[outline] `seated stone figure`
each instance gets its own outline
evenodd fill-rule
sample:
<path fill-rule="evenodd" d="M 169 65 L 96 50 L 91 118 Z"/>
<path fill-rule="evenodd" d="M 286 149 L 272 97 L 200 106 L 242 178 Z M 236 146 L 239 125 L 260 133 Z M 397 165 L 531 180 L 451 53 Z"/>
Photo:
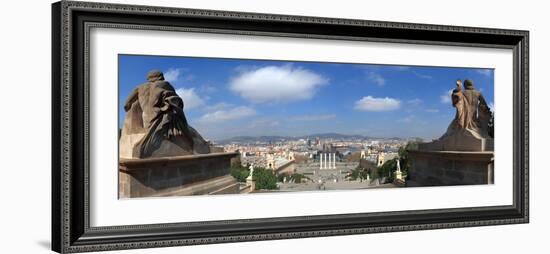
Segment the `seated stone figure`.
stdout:
<path fill-rule="evenodd" d="M 445 134 L 438 139 L 432 142 L 418 145 L 420 150 L 457 151 L 493 151 L 493 140 L 490 136 L 488 131 L 490 118 L 492 114 L 489 107 L 480 91 L 474 89 L 473 81 L 469 80 L 464 80 L 464 89 L 461 88 L 462 82 L 458 79 L 456 86 L 451 95 L 452 104 L 456 109 L 456 113 L 455 117 L 449 126 Z"/>
<path fill-rule="evenodd" d="M 126 113 L 125 120 L 120 139 L 120 157 L 125 158 L 140 158 L 173 156 L 210 153 L 210 148 L 208 142 L 203 139 L 197 131 L 188 125 L 184 112 L 184 102 L 176 93 L 174 89 L 169 82 L 165 81 L 162 72 L 154 70 L 149 72 L 147 76 L 147 82 L 138 86 L 129 95 L 124 105 Z"/>

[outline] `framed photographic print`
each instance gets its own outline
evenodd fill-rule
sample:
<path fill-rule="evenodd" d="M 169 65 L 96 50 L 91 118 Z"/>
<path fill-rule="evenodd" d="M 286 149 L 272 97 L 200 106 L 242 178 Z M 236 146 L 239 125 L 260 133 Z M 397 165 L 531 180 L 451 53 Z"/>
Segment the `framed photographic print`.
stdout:
<path fill-rule="evenodd" d="M 52 140 L 52 250 L 63 253 L 354 234 L 521 223 L 528 223 L 529 188 L 528 183 L 528 31 L 218 11 L 130 5 L 63 1 L 53 4 Z"/>

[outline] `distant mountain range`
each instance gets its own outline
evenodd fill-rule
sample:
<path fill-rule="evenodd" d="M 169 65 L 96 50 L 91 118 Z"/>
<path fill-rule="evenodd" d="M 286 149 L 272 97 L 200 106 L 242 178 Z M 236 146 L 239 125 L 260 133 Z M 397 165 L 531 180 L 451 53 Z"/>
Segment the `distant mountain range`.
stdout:
<path fill-rule="evenodd" d="M 318 133 L 320 134 L 315 134 L 299 136 L 238 136 L 218 141 L 217 143 L 223 144 L 234 143 L 251 143 L 260 142 L 264 143 L 271 142 L 277 142 L 290 140 L 305 139 L 311 139 L 313 140 L 317 138 L 322 139 L 347 140 L 355 140 L 360 139 L 364 140 L 375 139 L 382 139 L 403 140 L 403 138 L 393 137 L 384 138 L 374 137 L 359 135 L 355 135 L 335 133 Z"/>

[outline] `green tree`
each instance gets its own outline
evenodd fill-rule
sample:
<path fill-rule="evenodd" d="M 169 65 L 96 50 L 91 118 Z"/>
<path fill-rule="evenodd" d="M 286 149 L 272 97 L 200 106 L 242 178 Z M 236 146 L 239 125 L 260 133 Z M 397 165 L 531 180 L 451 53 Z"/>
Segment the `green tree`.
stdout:
<path fill-rule="evenodd" d="M 418 149 L 418 143 L 416 142 L 408 142 L 405 146 L 400 148 L 398 152 L 400 160 L 401 172 L 402 170 L 403 174 L 408 176 L 408 172 L 411 165 L 409 154 L 408 150 L 414 150 Z"/>
<path fill-rule="evenodd" d="M 397 163 L 397 158 L 394 158 L 394 159 L 386 161 L 384 164 L 379 167 L 378 168 L 377 172 L 380 178 L 381 177 L 386 177 L 388 183 L 389 182 L 393 182 L 394 178 L 394 174 L 392 174 L 396 171 Z"/>
<path fill-rule="evenodd" d="M 370 177 L 370 179 L 374 179 L 378 178 L 377 169 L 377 167 L 375 163 L 371 161 L 365 160 L 363 160 L 360 164 L 361 168 L 364 170 L 363 177 L 364 178 L 366 178 L 368 174 Z"/>
<path fill-rule="evenodd" d="M 360 167 L 358 167 L 354 169 L 345 177 L 348 178 L 350 180 L 356 180 L 360 178 L 365 179 L 367 179 L 367 175 L 369 175 L 370 171 L 367 169 Z"/>
<path fill-rule="evenodd" d="M 240 166 L 235 165 L 235 166 L 231 168 L 231 175 L 239 182 L 246 182 L 246 178 L 249 176 L 250 172 L 247 168 Z"/>
<path fill-rule="evenodd" d="M 282 174 L 278 174 L 277 177 L 278 182 L 283 182 L 285 177 L 286 177 L 286 179 L 288 182 L 291 178 L 290 174 L 286 173 L 280 173 Z"/>
<path fill-rule="evenodd" d="M 291 176 L 295 183 L 301 183 L 303 179 L 305 179 L 312 180 L 309 177 L 303 174 L 297 173 L 293 174 Z"/>
<path fill-rule="evenodd" d="M 311 180 L 309 177 L 303 174 L 297 173 L 292 174 L 284 173 L 280 173 L 282 174 L 278 174 L 277 177 L 278 182 L 283 182 L 285 177 L 286 177 L 287 182 L 294 180 L 295 183 L 301 183 L 303 179 L 307 179 Z"/>
<path fill-rule="evenodd" d="M 277 189 L 277 177 L 273 172 L 272 170 L 259 167 L 258 168 L 254 168 L 253 175 L 253 179 L 255 182 L 255 188 L 256 190 L 263 189 L 271 190 L 272 189 Z"/>

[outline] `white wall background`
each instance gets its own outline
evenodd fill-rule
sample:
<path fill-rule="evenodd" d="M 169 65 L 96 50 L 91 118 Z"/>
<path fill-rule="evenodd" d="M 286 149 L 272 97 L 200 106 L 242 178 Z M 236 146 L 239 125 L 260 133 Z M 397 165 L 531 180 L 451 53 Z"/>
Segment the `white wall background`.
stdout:
<path fill-rule="evenodd" d="M 550 121 L 546 103 L 550 88 L 545 74 L 550 66 L 550 33 L 546 24 L 549 20 L 544 1 L 477 1 L 465 0 L 452 2 L 423 0 L 409 1 L 404 0 L 362 1 L 340 0 L 336 1 L 294 0 L 245 1 L 202 0 L 174 1 L 118 0 L 113 2 L 162 5 L 225 10 L 363 19 L 501 28 L 524 29 L 531 31 L 530 55 L 531 73 L 531 118 L 531 224 L 362 235 L 225 244 L 125 251 L 120 253 L 314 253 L 338 253 L 345 251 L 399 253 L 452 253 L 545 252 L 550 213 L 550 203 L 547 196 L 550 191 L 550 175 L 546 161 L 549 139 L 548 130 Z M 50 243 L 50 116 L 50 1 L 37 1 L 7 1 L 2 4 L 0 61 L 3 79 L 0 97 L 1 120 L 0 125 L 0 151 L 1 165 L 0 192 L 2 204 L 0 211 L 0 230 L 1 236 L 0 253 L 48 253 Z"/>

